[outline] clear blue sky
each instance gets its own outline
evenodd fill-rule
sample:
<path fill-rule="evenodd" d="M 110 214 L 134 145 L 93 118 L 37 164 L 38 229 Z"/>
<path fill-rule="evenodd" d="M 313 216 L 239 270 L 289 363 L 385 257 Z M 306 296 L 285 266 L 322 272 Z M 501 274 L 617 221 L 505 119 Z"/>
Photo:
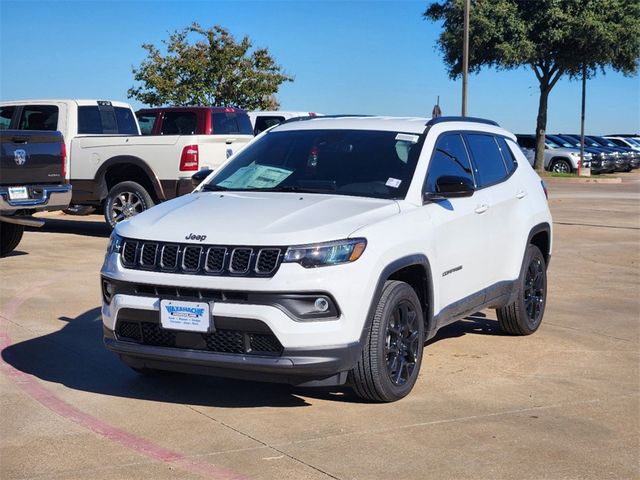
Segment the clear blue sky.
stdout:
<path fill-rule="evenodd" d="M 90 98 L 126 100 L 126 91 L 133 84 L 132 65 L 138 65 L 146 56 L 140 45 L 145 41 L 159 45 L 169 32 L 187 26 L 194 20 L 207 27 L 217 24 L 227 27 L 237 38 L 248 34 L 255 45 L 267 47 L 287 72 L 295 76 L 295 82 L 284 85 L 278 94 L 282 109 L 324 112 L 429 116 L 438 94 L 444 115 L 458 115 L 460 111 L 460 81 L 450 81 L 435 43 L 441 26 L 424 20 L 421 16 L 429 1 L 173 1 L 0 1 L 0 99 L 43 98 Z M 531 70 L 505 72 L 486 70 L 469 78 L 469 114 L 493 119 L 514 132 L 534 132 L 538 95 L 537 82 Z M 589 133 L 640 131 L 640 78 L 608 72 L 588 82 L 587 129 Z M 580 83 L 562 79 L 551 94 L 548 124 L 548 131 L 579 131 Z M 137 108 L 142 104 L 130 101 Z"/>

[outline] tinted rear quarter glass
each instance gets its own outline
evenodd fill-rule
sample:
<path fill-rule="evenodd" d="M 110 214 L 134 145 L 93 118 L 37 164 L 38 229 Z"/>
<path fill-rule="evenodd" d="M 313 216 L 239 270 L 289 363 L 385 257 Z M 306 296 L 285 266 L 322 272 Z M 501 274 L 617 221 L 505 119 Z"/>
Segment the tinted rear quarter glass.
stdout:
<path fill-rule="evenodd" d="M 23 108 L 19 122 L 18 129 L 23 130 L 48 130 L 53 131 L 57 130 L 58 116 L 58 107 L 53 105 L 26 105 Z"/>
<path fill-rule="evenodd" d="M 10 126 L 12 118 L 16 108 L 15 106 L 7 106 L 3 107 L 0 107 L 0 130 L 8 129 Z"/>
<path fill-rule="evenodd" d="M 507 170 L 494 136 L 485 134 L 466 133 L 465 137 L 474 165 L 477 182 L 480 188 L 492 185 L 501 181 L 507 176 Z"/>
<path fill-rule="evenodd" d="M 437 141 L 434 153 L 430 162 L 428 173 L 424 188 L 424 192 L 436 192 L 436 182 L 439 177 L 444 176 L 457 176 L 469 179 L 471 183 L 474 183 L 472 171 L 469 159 L 461 135 L 456 133 L 442 135 Z"/>
<path fill-rule="evenodd" d="M 119 134 L 135 135 L 139 133 L 136 125 L 136 121 L 133 113 L 130 108 L 120 107 L 114 107 L 115 114 L 117 125 L 117 129 Z"/>
<path fill-rule="evenodd" d="M 515 170 L 517 166 L 517 162 L 511 150 L 507 144 L 505 138 L 501 137 L 495 137 L 497 143 L 505 165 L 507 170 L 507 174 L 511 174 Z"/>

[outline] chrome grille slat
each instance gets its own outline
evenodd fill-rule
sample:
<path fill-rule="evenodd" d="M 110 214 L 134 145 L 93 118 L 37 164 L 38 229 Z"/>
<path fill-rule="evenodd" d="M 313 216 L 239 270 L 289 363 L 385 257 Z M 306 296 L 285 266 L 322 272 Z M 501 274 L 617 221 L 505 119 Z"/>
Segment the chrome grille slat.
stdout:
<path fill-rule="evenodd" d="M 265 277 L 273 276 L 281 265 L 285 247 L 277 247 L 228 246 L 166 243 L 154 241 L 124 239 L 120 258 L 124 268 L 151 271 L 161 271 L 182 274 L 218 276 L 242 276 Z"/>

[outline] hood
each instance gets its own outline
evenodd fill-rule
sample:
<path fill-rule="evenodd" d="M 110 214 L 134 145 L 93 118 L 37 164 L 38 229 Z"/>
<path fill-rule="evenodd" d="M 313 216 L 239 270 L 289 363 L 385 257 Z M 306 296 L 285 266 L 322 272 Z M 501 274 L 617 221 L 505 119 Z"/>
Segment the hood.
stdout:
<path fill-rule="evenodd" d="M 160 204 L 116 226 L 116 233 L 124 237 L 172 242 L 232 245 L 276 245 L 281 246 L 321 242 L 345 238 L 358 229 L 398 213 L 399 209 L 397 202 L 390 200 L 333 195 L 263 192 L 196 192 Z M 192 235 L 199 238 L 186 239 Z"/>

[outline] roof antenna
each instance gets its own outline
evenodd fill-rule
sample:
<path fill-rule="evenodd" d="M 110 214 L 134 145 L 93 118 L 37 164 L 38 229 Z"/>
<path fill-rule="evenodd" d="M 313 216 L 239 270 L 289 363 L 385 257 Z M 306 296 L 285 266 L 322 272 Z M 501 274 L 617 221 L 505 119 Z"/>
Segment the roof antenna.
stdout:
<path fill-rule="evenodd" d="M 439 105 L 439 94 L 437 97 L 437 101 L 436 105 L 434 105 L 432 112 L 432 118 L 436 118 L 442 116 L 442 112 Z"/>

